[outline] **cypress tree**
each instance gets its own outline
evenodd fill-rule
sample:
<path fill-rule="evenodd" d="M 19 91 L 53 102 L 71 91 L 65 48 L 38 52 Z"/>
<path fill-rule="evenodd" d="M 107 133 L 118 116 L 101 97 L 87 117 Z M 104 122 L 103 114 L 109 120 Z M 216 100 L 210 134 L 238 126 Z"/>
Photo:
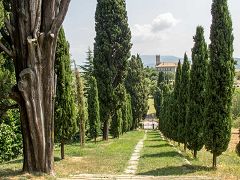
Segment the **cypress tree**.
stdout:
<path fill-rule="evenodd" d="M 91 78 L 94 74 L 93 75 L 94 70 L 93 61 L 93 53 L 91 49 L 90 48 L 89 46 L 87 53 L 86 52 L 87 56 L 86 61 L 84 65 L 80 67 L 82 68 L 81 69 L 83 70 L 83 75 L 85 82 L 84 81 L 85 85 L 85 89 L 87 93 L 88 91 L 88 90 L 90 87 L 90 81 L 92 80 Z"/>
<path fill-rule="evenodd" d="M 124 87 L 123 93 L 122 108 L 122 133 L 126 133 L 128 130 L 129 125 L 128 112 L 129 114 L 128 109 L 128 99 L 126 90 Z"/>
<path fill-rule="evenodd" d="M 90 87 L 88 93 L 88 114 L 89 128 L 90 126 L 89 131 L 90 137 L 94 139 L 96 144 L 96 140 L 100 132 L 100 116 L 99 107 L 98 92 L 96 79 L 93 77 L 92 76 L 90 83 Z"/>
<path fill-rule="evenodd" d="M 156 111 L 156 115 L 158 119 L 159 118 L 161 109 L 162 107 L 162 102 L 163 94 L 162 90 L 164 85 L 164 74 L 163 72 L 159 72 L 158 80 L 157 83 L 157 87 L 155 91 L 154 98 L 154 106 Z"/>
<path fill-rule="evenodd" d="M 179 116 L 179 112 L 180 104 L 183 102 L 180 102 L 180 97 L 179 99 L 181 88 L 181 82 L 182 66 L 180 61 L 179 59 L 178 66 L 176 72 L 174 88 L 173 95 L 172 104 L 173 102 L 173 107 L 172 118 L 168 119 L 171 121 L 170 126 L 170 130 L 172 135 L 171 136 L 173 140 L 179 142 L 178 135 L 178 128 Z"/>
<path fill-rule="evenodd" d="M 206 149 L 210 151 L 213 155 L 213 168 L 216 168 L 217 164 L 217 157 L 227 150 L 231 135 L 231 105 L 233 93 L 233 86 L 235 69 L 234 65 L 233 52 L 233 35 L 232 22 L 230 14 L 228 8 L 227 0 L 213 0 L 212 9 L 212 21 L 210 37 L 211 43 L 209 47 L 210 49 L 210 61 L 208 70 L 208 74 L 206 88 L 206 97 L 205 132 L 204 136 Z"/>
<path fill-rule="evenodd" d="M 75 80 L 79 81 L 78 84 L 78 88 L 77 86 L 79 94 L 77 95 L 78 103 L 78 120 L 79 124 L 80 140 L 80 145 L 83 146 L 85 145 L 85 133 L 86 129 L 85 131 L 86 121 L 86 107 L 84 93 L 84 84 L 79 72 L 78 78 Z"/>
<path fill-rule="evenodd" d="M 188 108 L 189 102 L 189 90 L 190 72 L 190 64 L 186 53 L 185 52 L 184 59 L 184 60 L 182 68 L 181 79 L 179 97 L 178 106 L 179 110 L 178 119 L 178 142 L 183 143 L 184 143 L 184 148 L 186 151 L 186 145 L 185 130 L 186 120 Z"/>
<path fill-rule="evenodd" d="M 115 138 L 119 138 L 122 133 L 122 109 L 120 108 L 118 109 L 117 109 L 115 114 L 114 115 L 112 119 L 111 126 L 111 133 L 114 139 Z"/>
<path fill-rule="evenodd" d="M 205 98 L 205 91 L 207 72 L 208 51 L 204 36 L 204 30 L 202 26 L 198 26 L 196 31 L 196 35 L 194 37 L 194 46 L 192 49 L 192 67 L 190 73 L 189 97 L 189 109 L 187 117 L 187 121 L 185 129 L 186 133 L 187 148 L 194 151 L 194 158 L 198 157 L 197 156 L 197 151 L 201 150 L 204 144 L 203 139 L 204 139 L 203 134 L 203 122 L 204 118 Z"/>
<path fill-rule="evenodd" d="M 132 109 L 133 117 L 132 130 L 137 128 L 139 126 L 139 122 L 142 120 L 145 115 L 147 111 L 148 105 L 148 93 L 145 80 L 145 76 L 143 66 L 141 59 L 139 55 L 135 56 L 132 56 L 131 60 L 129 61 L 129 65 L 128 74 L 126 79 L 125 84 L 127 91 L 131 96 L 132 104 Z"/>
<path fill-rule="evenodd" d="M 116 109 L 115 105 L 114 94 L 116 89 L 118 85 L 122 83 L 126 74 L 127 65 L 127 61 L 130 56 L 130 51 L 132 44 L 130 43 L 131 39 L 131 34 L 128 22 L 125 0 L 97 0 L 97 6 L 95 16 L 96 25 L 95 29 L 96 31 L 96 35 L 94 47 L 94 58 L 93 62 L 94 66 L 94 71 L 98 86 L 99 94 L 100 109 L 100 113 L 101 119 L 103 123 L 103 140 L 108 140 L 108 135 L 109 123 L 115 109 Z"/>
<path fill-rule="evenodd" d="M 133 123 L 133 119 L 132 106 L 132 102 L 130 94 L 127 94 L 127 114 L 128 126 L 127 130 L 130 131 Z"/>
<path fill-rule="evenodd" d="M 71 64 L 69 50 L 69 45 L 65 37 L 65 34 L 63 28 L 61 28 L 59 34 L 57 42 L 56 55 L 55 71 L 57 75 L 57 87 L 56 91 L 55 110 L 55 135 L 56 139 L 60 141 L 61 145 L 61 158 L 64 159 L 64 146 L 66 141 L 68 140 L 75 134 L 76 130 L 76 119 L 75 106 L 72 85 L 73 81 L 71 68 Z"/>
<path fill-rule="evenodd" d="M 165 79 L 164 75 L 165 76 L 163 72 L 162 71 L 160 72 L 159 73 L 157 84 L 157 88 L 158 87 L 161 89 L 163 85 Z"/>

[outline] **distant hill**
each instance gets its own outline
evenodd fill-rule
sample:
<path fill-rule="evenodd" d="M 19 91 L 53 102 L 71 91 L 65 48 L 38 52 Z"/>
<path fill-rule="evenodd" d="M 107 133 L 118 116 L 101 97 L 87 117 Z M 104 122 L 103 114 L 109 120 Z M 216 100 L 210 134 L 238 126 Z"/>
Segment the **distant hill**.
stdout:
<path fill-rule="evenodd" d="M 156 55 L 141 55 L 141 58 L 144 65 L 145 67 L 149 66 L 147 67 L 155 67 L 156 61 Z M 184 58 L 180 58 L 175 56 L 168 55 L 170 56 L 161 56 L 161 61 L 168 62 L 178 62 L 179 59 L 183 60 L 182 59 Z M 237 63 L 236 67 L 235 65 L 236 69 L 238 69 L 240 72 L 240 58 L 235 58 L 235 60 Z"/>

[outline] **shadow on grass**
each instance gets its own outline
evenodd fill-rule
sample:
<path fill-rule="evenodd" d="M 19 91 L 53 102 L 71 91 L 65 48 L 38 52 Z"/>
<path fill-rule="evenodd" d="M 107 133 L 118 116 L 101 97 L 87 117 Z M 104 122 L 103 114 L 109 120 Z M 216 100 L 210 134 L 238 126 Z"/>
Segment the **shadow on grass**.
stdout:
<path fill-rule="evenodd" d="M 183 166 L 172 166 L 156 169 L 154 170 L 141 173 L 138 174 L 140 175 L 144 175 L 161 176 L 165 176 L 180 175 L 184 175 L 192 173 L 199 171 L 212 171 L 213 169 L 209 167 L 201 166 L 181 165 Z"/>
<path fill-rule="evenodd" d="M 151 148 L 155 148 L 168 147 L 173 147 L 168 144 L 161 144 L 159 145 L 155 145 L 145 146 Z"/>
<path fill-rule="evenodd" d="M 22 171 L 23 170 L 19 170 L 7 169 L 3 169 L 5 170 L 0 170 L 0 180 L 1 178 L 1 177 L 5 177 L 5 178 L 14 176 L 18 176 L 23 174 Z"/>
<path fill-rule="evenodd" d="M 148 154 L 141 156 L 144 158 L 149 158 L 164 157 L 173 157 L 180 156 L 180 154 L 178 152 L 174 151 L 167 151 L 169 152 L 164 152 L 152 154 Z"/>
<path fill-rule="evenodd" d="M 21 158 L 22 159 L 17 159 L 6 162 L 3 164 L 10 164 L 23 163 L 23 159 Z"/>
<path fill-rule="evenodd" d="M 54 162 L 57 162 L 63 160 L 59 157 L 54 157 Z"/>

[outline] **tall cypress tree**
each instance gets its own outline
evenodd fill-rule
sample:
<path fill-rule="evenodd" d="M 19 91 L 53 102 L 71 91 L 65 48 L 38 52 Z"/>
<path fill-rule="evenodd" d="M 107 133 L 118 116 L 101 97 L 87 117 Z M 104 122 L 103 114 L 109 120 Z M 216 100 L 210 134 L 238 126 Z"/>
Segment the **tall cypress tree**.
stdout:
<path fill-rule="evenodd" d="M 190 73 L 189 97 L 189 109 L 187 117 L 187 121 L 185 129 L 186 133 L 187 148 L 194 151 L 194 158 L 198 157 L 197 156 L 197 151 L 201 150 L 204 144 L 203 129 L 204 112 L 205 104 L 205 92 L 207 73 L 208 51 L 204 36 L 204 30 L 202 26 L 198 26 L 196 30 L 196 34 L 193 39 L 194 39 L 194 46 L 192 49 L 192 67 Z"/>
<path fill-rule="evenodd" d="M 173 100 L 172 98 L 173 107 L 172 118 L 170 118 L 171 123 L 170 124 L 170 129 L 172 133 L 172 135 L 171 135 L 173 140 L 178 142 L 179 141 L 178 136 L 178 131 L 179 113 L 179 107 L 181 103 L 179 98 L 181 89 L 181 81 L 182 67 L 181 62 L 179 59 L 178 66 L 176 72 L 174 88 L 173 93 Z"/>
<path fill-rule="evenodd" d="M 86 61 L 84 65 L 82 66 L 81 67 L 82 71 L 83 69 L 83 75 L 85 82 L 84 80 L 86 92 L 88 92 L 88 90 L 90 87 L 90 81 L 93 79 L 91 79 L 94 73 L 93 58 L 93 53 L 91 49 L 90 48 L 89 46 L 87 53 L 86 52 L 87 56 Z"/>
<path fill-rule="evenodd" d="M 210 61 L 209 65 L 207 82 L 206 87 L 206 98 L 205 131 L 204 137 L 205 139 L 205 145 L 206 149 L 210 151 L 213 155 L 213 168 L 216 168 L 217 162 L 217 157 L 227 150 L 231 135 L 231 105 L 233 93 L 233 86 L 235 69 L 234 65 L 233 52 L 233 33 L 232 22 L 230 14 L 228 8 L 227 0 L 213 0 L 212 9 L 212 21 L 210 37 L 211 42 L 210 47 Z"/>
<path fill-rule="evenodd" d="M 88 113 L 89 129 L 90 137 L 94 139 L 96 144 L 96 140 L 100 132 L 100 116 L 99 107 L 98 92 L 96 79 L 93 77 L 91 77 L 90 86 L 88 93 Z"/>
<path fill-rule="evenodd" d="M 114 139 L 115 138 L 119 138 L 122 133 L 122 125 L 123 121 L 122 116 L 122 109 L 120 108 L 118 109 L 117 109 L 115 114 L 114 115 L 112 119 L 111 126 L 111 133 Z"/>
<path fill-rule="evenodd" d="M 76 129 L 76 118 L 74 98 L 72 86 L 73 81 L 71 68 L 71 64 L 69 50 L 69 45 L 65 37 L 65 34 L 63 28 L 61 28 L 59 34 L 57 42 L 56 55 L 56 60 L 55 69 L 57 76 L 57 88 L 56 92 L 55 111 L 55 135 L 56 139 L 60 141 L 61 145 L 61 158 L 64 159 L 64 148 L 65 142 L 71 138 L 75 133 Z"/>
<path fill-rule="evenodd" d="M 131 96 L 132 104 L 132 109 L 133 117 L 132 130 L 137 128 L 139 124 L 139 123 L 143 118 L 146 113 L 148 106 L 147 102 L 148 98 L 148 93 L 145 81 L 145 76 L 143 66 L 141 59 L 139 55 L 135 56 L 132 56 L 131 60 L 129 62 L 128 74 L 126 79 L 125 84 L 127 91 Z"/>
<path fill-rule="evenodd" d="M 126 89 L 124 88 L 123 92 L 122 107 L 122 133 L 126 133 L 128 130 L 129 125 L 128 114 L 128 100 Z"/>
<path fill-rule="evenodd" d="M 189 100 L 189 90 L 190 72 L 190 64 L 186 52 L 184 55 L 184 60 L 182 68 L 181 79 L 179 95 L 178 107 L 179 112 L 178 117 L 178 142 L 183 143 L 184 143 L 184 147 L 186 151 L 186 144 L 185 131 L 186 119 L 188 110 Z"/>
<path fill-rule="evenodd" d="M 86 116 L 86 108 L 84 92 L 84 84 L 79 72 L 78 72 L 79 74 L 76 80 L 79 81 L 78 84 L 78 92 L 79 94 L 77 95 L 78 107 L 78 121 L 79 125 L 80 141 L 80 145 L 83 146 L 85 145 L 85 136 Z"/>
<path fill-rule="evenodd" d="M 128 126 L 127 130 L 130 131 L 133 123 L 133 117 L 132 108 L 132 104 L 131 95 L 129 94 L 127 94 L 127 104 L 126 102 L 127 106 L 127 114 Z"/>
<path fill-rule="evenodd" d="M 100 109 L 101 119 L 103 123 L 103 140 L 108 140 L 108 134 L 109 124 L 110 120 L 113 115 L 115 108 L 114 92 L 118 86 L 118 85 L 122 83 L 126 72 L 127 65 L 127 61 L 130 56 L 130 51 L 132 44 L 130 43 L 131 39 L 131 34 L 128 22 L 125 0 L 97 0 L 97 6 L 95 16 L 96 25 L 95 29 L 96 31 L 96 35 L 94 47 L 94 71 L 98 86 L 99 94 Z"/>
<path fill-rule="evenodd" d="M 155 91 L 154 98 L 154 106 L 156 111 L 156 115 L 159 119 L 161 108 L 162 108 L 163 98 L 162 100 L 163 96 L 163 91 L 162 93 L 163 89 L 162 91 L 164 84 L 164 74 L 163 72 L 159 72 L 158 80 L 157 83 L 157 87 Z"/>

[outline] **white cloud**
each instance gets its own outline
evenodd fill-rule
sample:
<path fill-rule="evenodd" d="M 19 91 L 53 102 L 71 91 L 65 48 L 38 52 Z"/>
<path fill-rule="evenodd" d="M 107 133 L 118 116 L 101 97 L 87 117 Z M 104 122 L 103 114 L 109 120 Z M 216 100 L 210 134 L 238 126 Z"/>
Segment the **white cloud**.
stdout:
<path fill-rule="evenodd" d="M 154 19 L 152 23 L 152 31 L 155 32 L 159 32 L 173 27 L 176 26 L 179 21 L 180 20 L 176 20 L 171 13 L 164 13 L 166 14 L 161 14 Z"/>
<path fill-rule="evenodd" d="M 173 15 L 170 13 L 159 14 L 155 19 L 154 18 L 151 24 L 147 24 L 141 25 L 137 24 L 132 28 L 132 32 L 134 39 L 139 40 L 148 40 L 159 39 L 163 39 L 167 36 L 162 32 L 169 29 L 170 29 L 175 26 L 176 26 L 179 21 L 180 20 L 175 19 Z"/>

